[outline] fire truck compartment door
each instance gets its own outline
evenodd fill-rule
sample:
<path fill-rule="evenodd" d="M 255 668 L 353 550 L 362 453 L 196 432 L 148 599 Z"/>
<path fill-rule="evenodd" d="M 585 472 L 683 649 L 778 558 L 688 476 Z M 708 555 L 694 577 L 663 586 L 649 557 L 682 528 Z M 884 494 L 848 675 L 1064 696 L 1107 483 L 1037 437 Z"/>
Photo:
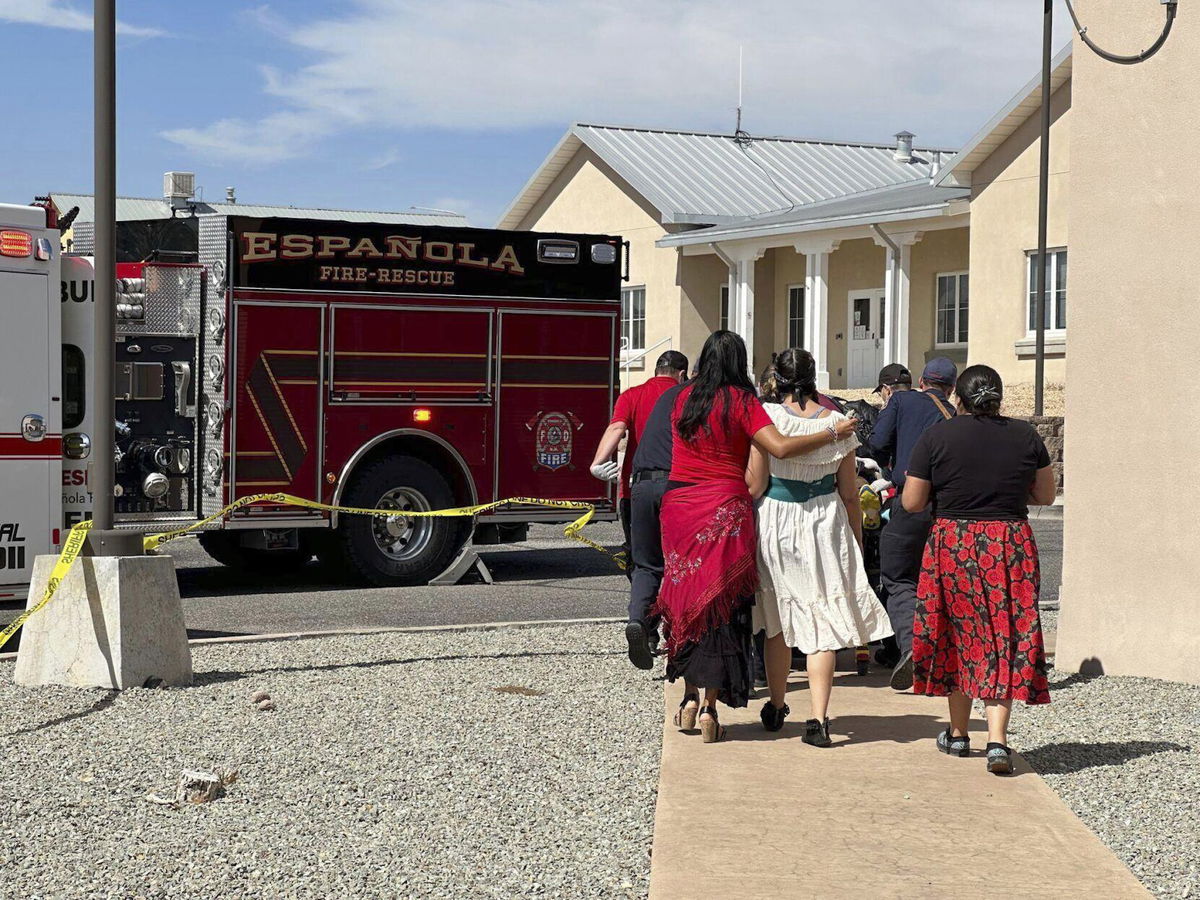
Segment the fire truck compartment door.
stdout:
<path fill-rule="evenodd" d="M 500 315 L 498 419 L 495 481 L 497 497 L 524 496 L 557 499 L 606 500 L 608 487 L 591 476 L 588 468 L 597 444 L 610 419 L 613 389 L 617 317 L 608 313 L 564 312 L 560 313 L 503 311 Z"/>
<path fill-rule="evenodd" d="M 239 303 L 235 303 L 235 357 L 233 426 L 230 466 L 233 499 L 256 493 L 283 491 L 315 501 L 320 495 L 321 360 L 324 352 L 323 307 L 310 304 Z M 286 513 L 294 517 L 298 511 L 289 508 Z"/>
<path fill-rule="evenodd" d="M 3 311 L 3 327 L 0 331 L 0 597 L 11 595 L 16 584 L 22 593 L 29 579 L 35 555 L 50 551 L 51 527 L 56 527 L 62 462 L 58 417 L 51 409 L 51 365 L 60 365 L 59 347 L 51 348 L 51 308 L 47 275 L 0 271 L 0 307 Z"/>
<path fill-rule="evenodd" d="M 389 308 L 337 305 L 333 308 L 331 385 L 334 401 L 429 402 L 486 402 L 491 400 L 491 372 L 488 359 L 492 330 L 492 315 L 489 310 L 412 307 Z"/>

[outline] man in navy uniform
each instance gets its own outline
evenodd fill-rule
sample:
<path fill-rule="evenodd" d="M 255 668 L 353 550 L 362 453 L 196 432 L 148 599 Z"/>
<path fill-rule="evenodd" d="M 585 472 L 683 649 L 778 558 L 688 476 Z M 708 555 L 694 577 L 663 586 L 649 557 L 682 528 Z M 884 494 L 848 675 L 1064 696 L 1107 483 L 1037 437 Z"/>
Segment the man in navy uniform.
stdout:
<path fill-rule="evenodd" d="M 949 401 L 957 376 L 956 366 L 948 359 L 940 357 L 927 362 L 919 382 L 919 390 L 911 390 L 912 375 L 900 364 L 890 364 L 881 370 L 876 390 L 885 400 L 869 441 L 870 449 L 889 462 L 897 494 L 891 505 L 890 518 L 881 535 L 880 546 L 881 581 L 886 595 L 886 605 L 900 655 L 892 672 L 891 685 L 897 691 L 907 691 L 912 687 L 913 677 L 911 651 L 917 588 L 923 552 L 933 522 L 929 509 L 918 513 L 906 513 L 900 498 L 912 449 L 926 429 L 956 414 Z"/>

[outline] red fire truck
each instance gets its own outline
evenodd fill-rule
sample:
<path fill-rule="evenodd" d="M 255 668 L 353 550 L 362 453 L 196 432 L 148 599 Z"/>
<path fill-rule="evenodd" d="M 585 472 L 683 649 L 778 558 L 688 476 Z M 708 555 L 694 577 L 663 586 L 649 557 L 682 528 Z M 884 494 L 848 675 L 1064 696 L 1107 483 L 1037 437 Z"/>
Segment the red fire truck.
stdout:
<path fill-rule="evenodd" d="M 89 514 L 89 455 L 115 451 L 117 525 L 157 532 L 197 521 L 248 495 L 280 491 L 326 504 L 398 510 L 433 510 L 517 497 L 580 501 L 596 504 L 600 518 L 613 518 L 612 493 L 589 475 L 587 461 L 610 415 L 615 389 L 624 247 L 618 237 L 201 214 L 195 223 L 196 252 L 156 252 L 148 262 L 118 262 L 116 306 L 116 448 L 93 448 L 88 434 L 98 405 L 87 397 L 94 275 L 88 258 L 66 256 L 51 319 L 61 310 L 62 357 L 47 368 L 48 387 L 61 377 L 63 526 Z M 317 557 L 377 586 L 424 583 L 446 570 L 472 538 L 483 543 L 519 538 L 529 522 L 566 521 L 571 512 L 524 505 L 471 519 L 370 517 L 266 503 L 240 508 L 201 530 L 200 543 L 221 563 L 261 571 L 284 571 Z M 14 376 L 44 362 L 29 337 L 6 328 L 0 332 L 0 355 Z"/>

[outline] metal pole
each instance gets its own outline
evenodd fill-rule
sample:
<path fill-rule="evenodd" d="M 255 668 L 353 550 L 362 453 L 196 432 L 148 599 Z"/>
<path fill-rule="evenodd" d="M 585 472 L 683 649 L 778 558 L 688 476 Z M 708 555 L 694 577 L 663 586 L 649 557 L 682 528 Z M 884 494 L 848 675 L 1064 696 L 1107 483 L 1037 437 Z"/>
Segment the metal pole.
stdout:
<path fill-rule="evenodd" d="M 93 512 L 93 525 L 89 535 L 90 552 L 97 556 L 118 556 L 139 555 L 143 549 L 139 532 L 113 530 L 114 440 L 114 332 L 116 181 L 116 113 L 115 80 L 116 20 L 115 0 L 94 0 L 94 161 L 95 247 L 93 377 L 94 440 L 91 472 Z"/>
<path fill-rule="evenodd" d="M 1039 416 L 1043 415 L 1045 351 L 1045 329 L 1047 253 L 1048 182 L 1051 111 L 1051 57 L 1053 10 L 1053 0 L 1044 0 L 1044 21 L 1042 59 L 1042 95 L 1039 188 L 1037 273 L 1035 311 L 1035 370 L 1034 415 Z"/>
<path fill-rule="evenodd" d="M 116 25 L 115 0 L 94 0 L 94 183 L 95 223 L 94 246 L 95 273 L 94 302 L 94 382 L 95 412 L 94 459 L 92 469 L 93 527 L 100 531 L 112 530 L 113 524 L 114 449 L 113 376 L 115 266 L 115 29 Z"/>

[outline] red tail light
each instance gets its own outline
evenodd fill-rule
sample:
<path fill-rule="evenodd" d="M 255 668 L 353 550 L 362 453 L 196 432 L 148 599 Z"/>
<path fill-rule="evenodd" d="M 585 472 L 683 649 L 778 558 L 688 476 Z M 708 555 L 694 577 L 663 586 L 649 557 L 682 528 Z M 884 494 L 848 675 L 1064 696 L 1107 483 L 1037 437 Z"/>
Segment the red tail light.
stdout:
<path fill-rule="evenodd" d="M 34 242 L 32 235 L 24 231 L 8 230 L 0 230 L 0 255 L 19 258 L 24 258 L 32 255 Z"/>

